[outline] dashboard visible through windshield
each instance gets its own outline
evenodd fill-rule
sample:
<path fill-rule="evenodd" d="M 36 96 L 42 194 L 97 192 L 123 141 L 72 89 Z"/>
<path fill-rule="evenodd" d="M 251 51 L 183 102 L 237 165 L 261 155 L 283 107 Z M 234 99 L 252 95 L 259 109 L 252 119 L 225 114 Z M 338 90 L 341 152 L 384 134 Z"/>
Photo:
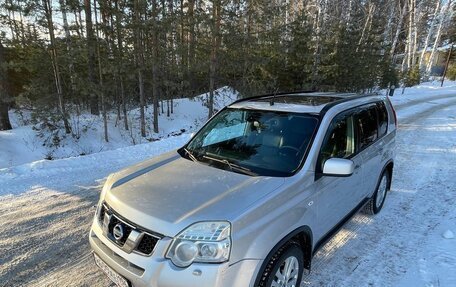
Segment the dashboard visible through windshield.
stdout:
<path fill-rule="evenodd" d="M 318 117 L 309 114 L 256 110 L 226 108 L 209 121 L 191 140 L 187 145 L 178 152 L 183 156 L 191 160 L 203 162 L 216 167 L 250 175 L 275 176 L 290 176 L 299 168 L 314 135 L 318 122 Z"/>

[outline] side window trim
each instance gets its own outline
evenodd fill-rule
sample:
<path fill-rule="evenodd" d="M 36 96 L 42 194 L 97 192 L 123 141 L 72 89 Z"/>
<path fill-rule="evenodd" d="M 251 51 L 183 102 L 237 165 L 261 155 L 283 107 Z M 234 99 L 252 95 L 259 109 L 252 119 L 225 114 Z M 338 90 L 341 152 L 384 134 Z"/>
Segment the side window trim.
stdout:
<path fill-rule="evenodd" d="M 377 118 L 377 139 L 362 149 L 360 149 L 359 140 L 360 136 L 358 127 L 356 126 L 355 115 L 357 113 L 363 109 L 372 106 L 376 105 L 379 103 L 383 103 L 383 100 L 377 101 L 350 108 L 350 109 L 342 111 L 334 116 L 329 125 L 331 127 L 336 119 L 340 116 L 346 113 L 348 115 L 353 116 L 353 124 L 355 139 L 355 152 L 346 159 L 352 159 L 358 155 L 367 148 L 378 141 L 380 139 L 386 136 L 388 132 L 381 136 L 378 135 L 379 131 L 379 127 L 378 125 L 379 121 L 378 112 L 376 108 Z M 327 136 L 332 131 L 326 131 L 323 141 L 319 149 L 315 169 L 315 181 L 319 179 L 322 173 L 321 166 L 321 152 Z"/>

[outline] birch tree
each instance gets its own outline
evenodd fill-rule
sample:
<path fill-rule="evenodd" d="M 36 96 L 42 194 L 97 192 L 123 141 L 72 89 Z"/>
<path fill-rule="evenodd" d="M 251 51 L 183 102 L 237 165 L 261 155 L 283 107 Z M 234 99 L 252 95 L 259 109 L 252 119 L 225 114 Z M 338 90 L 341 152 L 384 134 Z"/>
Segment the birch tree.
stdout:
<path fill-rule="evenodd" d="M 423 65 L 425 54 L 427 51 L 432 34 L 433 36 L 434 28 L 438 14 L 440 8 L 441 0 L 437 0 L 435 6 L 434 14 L 433 14 L 430 25 L 429 26 L 427 36 L 423 46 L 418 65 L 419 66 L 422 71 L 423 69 Z"/>
<path fill-rule="evenodd" d="M 434 61 L 434 59 L 438 46 L 439 48 L 442 33 L 445 26 L 446 17 L 449 10 L 451 6 L 452 0 L 448 0 L 447 5 L 445 5 L 441 11 L 439 19 L 439 24 L 435 38 L 434 44 L 429 58 L 428 64 L 426 68 L 426 74 L 430 74 Z"/>

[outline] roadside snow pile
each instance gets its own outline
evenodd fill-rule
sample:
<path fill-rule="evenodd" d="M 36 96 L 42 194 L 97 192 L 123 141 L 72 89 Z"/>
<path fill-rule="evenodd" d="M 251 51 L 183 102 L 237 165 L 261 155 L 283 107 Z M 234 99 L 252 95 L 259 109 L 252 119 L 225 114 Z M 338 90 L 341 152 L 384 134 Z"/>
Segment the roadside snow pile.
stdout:
<path fill-rule="evenodd" d="M 46 159 L 59 159 L 91 154 L 117 149 L 123 147 L 150 142 L 195 131 L 207 120 L 208 110 L 206 105 L 208 93 L 192 98 L 177 99 L 173 101 L 173 113 L 167 118 L 167 102 L 163 102 L 164 113 L 159 115 L 159 133 L 152 133 L 153 114 L 151 105 L 146 107 L 146 124 L 147 138 L 140 137 L 139 114 L 139 108 L 128 111 L 128 120 L 129 130 L 124 129 L 123 120 L 118 120 L 116 113 L 109 113 L 108 118 L 109 143 L 104 142 L 103 121 L 101 117 L 91 115 L 86 113 L 79 116 L 73 115 L 70 121 L 74 132 L 79 137 L 66 136 L 62 131 L 56 140 L 49 132 L 39 137 L 38 133 L 28 121 L 30 114 L 25 112 L 19 113 L 10 112 L 10 116 L 14 129 L 10 131 L 0 131 L 0 168 L 12 167 L 26 163 Z M 215 91 L 214 107 L 216 111 L 236 100 L 239 93 L 228 87 L 224 87 Z"/>
<path fill-rule="evenodd" d="M 443 235 L 443 238 L 448 239 L 454 239 L 454 234 L 451 230 L 447 230 L 443 233 L 442 237 Z"/>
<path fill-rule="evenodd" d="M 401 94 L 402 90 L 401 88 L 396 89 L 394 95 L 391 99 L 395 104 L 402 104 L 407 103 L 413 100 L 432 95 L 450 95 L 456 93 L 456 81 L 445 80 L 442 88 L 441 85 L 441 81 L 436 81 L 426 82 L 416 86 L 405 89 L 404 94 Z M 385 94 L 385 91 L 382 92 Z"/>
<path fill-rule="evenodd" d="M 150 143 L 137 145 L 78 157 L 53 160 L 41 160 L 9 168 L 0 169 L 0 196 L 17 194 L 27 190 L 31 191 L 45 187 L 49 189 L 60 189 L 64 186 L 71 188 L 81 187 L 82 185 L 91 184 L 95 181 L 102 182 L 107 175 L 128 166 L 175 149 L 185 144 L 190 138 L 190 134 L 186 134 L 177 136 Z M 39 187 L 36 183 L 40 183 Z"/>

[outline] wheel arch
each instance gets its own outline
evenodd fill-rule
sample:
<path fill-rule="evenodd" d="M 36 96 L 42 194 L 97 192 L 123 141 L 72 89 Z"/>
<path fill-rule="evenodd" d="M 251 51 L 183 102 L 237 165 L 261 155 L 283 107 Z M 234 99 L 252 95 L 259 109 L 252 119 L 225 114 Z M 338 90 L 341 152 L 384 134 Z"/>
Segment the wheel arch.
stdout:
<path fill-rule="evenodd" d="M 294 230 L 287 235 L 278 242 L 271 250 L 266 257 L 261 266 L 255 280 L 254 286 L 258 286 L 260 280 L 260 276 L 264 271 L 268 263 L 274 255 L 282 246 L 291 241 L 298 242 L 300 245 L 304 254 L 304 268 L 310 271 L 311 267 L 311 262 L 313 254 L 312 252 L 313 242 L 313 236 L 311 228 L 306 225 L 298 228 Z"/>
<path fill-rule="evenodd" d="M 384 171 L 388 171 L 390 178 L 389 182 L 388 183 L 388 190 L 390 190 L 392 181 L 394 165 L 394 161 L 393 160 L 389 160 L 385 165 L 383 169 L 381 174 L 385 173 L 384 172 Z"/>

